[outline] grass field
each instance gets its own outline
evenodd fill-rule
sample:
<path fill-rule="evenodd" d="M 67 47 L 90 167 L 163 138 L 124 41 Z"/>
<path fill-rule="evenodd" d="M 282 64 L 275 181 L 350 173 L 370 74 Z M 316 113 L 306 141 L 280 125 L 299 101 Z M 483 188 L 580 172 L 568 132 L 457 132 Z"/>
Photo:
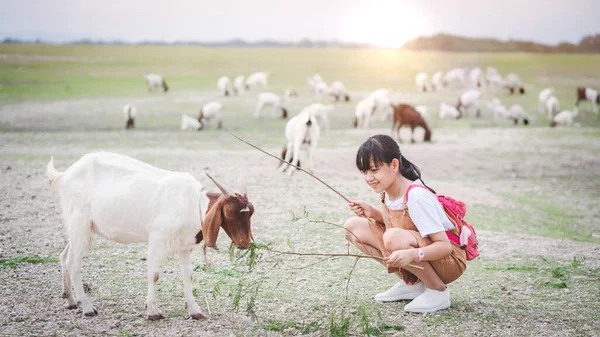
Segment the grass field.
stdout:
<path fill-rule="evenodd" d="M 538 90 L 554 86 L 562 108 L 570 108 L 575 100 L 575 86 L 584 85 L 600 89 L 600 56 L 588 55 L 479 54 L 420 53 L 385 50 L 283 49 L 210 49 L 183 47 L 0 45 L 0 324 L 0 335 L 86 335 L 151 336 L 181 335 L 342 336 L 351 335 L 462 336 L 600 336 L 600 212 L 596 204 L 600 198 L 600 122 L 584 103 L 577 128 L 549 128 L 547 118 L 536 111 Z M 346 282 L 354 260 L 348 258 L 330 259 L 317 264 L 317 258 L 282 256 L 260 250 L 257 266 L 249 272 L 245 258 L 230 261 L 225 233 L 218 242 L 221 252 L 209 252 L 215 268 L 204 267 L 200 250 L 194 251 L 194 295 L 208 319 L 200 322 L 186 319 L 178 261 L 174 257 L 166 259 L 158 286 L 158 302 L 167 319 L 154 323 L 145 320 L 146 265 L 144 245 L 119 245 L 99 239 L 84 264 L 84 280 L 91 285 L 90 297 L 100 314 L 94 318 L 82 318 L 80 310 L 66 310 L 60 287 L 60 264 L 56 261 L 66 242 L 56 197 L 44 182 L 44 167 L 51 155 L 62 171 L 87 152 L 104 150 L 126 154 L 163 168 L 191 173 L 210 190 L 217 190 L 202 174 L 206 169 L 225 182 L 235 182 L 239 169 L 246 172 L 250 199 L 257 208 L 252 224 L 257 243 L 270 244 L 273 249 L 300 252 L 346 252 L 346 242 L 340 229 L 327 223 L 292 220 L 292 213 L 339 224 L 351 214 L 342 198 L 301 172 L 289 178 L 276 171 L 276 161 L 240 142 L 227 133 L 212 126 L 200 132 L 179 132 L 180 114 L 196 116 L 202 104 L 216 99 L 225 103 L 224 121 L 229 130 L 276 155 L 283 145 L 285 120 L 273 118 L 253 119 L 257 89 L 242 97 L 221 98 L 215 88 L 218 76 L 246 75 L 257 70 L 270 72 L 269 90 L 281 94 L 285 88 L 297 88 L 302 96 L 289 106 L 292 116 L 312 101 L 305 82 L 314 73 L 320 73 L 326 81 L 343 80 L 354 101 L 338 104 L 330 115 L 331 129 L 323 132 L 315 158 L 315 174 L 348 197 L 378 202 L 353 165 L 357 147 L 372 133 L 389 133 L 390 122 L 377 119 L 370 131 L 350 128 L 356 101 L 375 88 L 390 87 L 396 101 L 428 105 L 433 143 L 421 143 L 422 131 L 417 130 L 417 144 L 407 143 L 409 132 L 402 130 L 402 152 L 422 169 L 425 181 L 439 191 L 465 201 L 468 207 L 467 220 L 478 229 L 482 254 L 459 280 L 451 284 L 452 309 L 422 316 L 403 313 L 404 302 L 385 304 L 373 302 L 371 296 L 390 287 L 396 281 L 374 262 L 361 260 L 351 275 L 346 298 Z M 413 83 L 416 72 L 491 65 L 502 73 L 517 72 L 529 93 L 515 97 L 484 90 L 486 99 L 497 95 L 505 104 L 520 103 L 534 120 L 531 126 L 516 125 L 487 116 L 453 121 L 438 120 L 439 102 L 455 103 L 460 89 L 450 89 L 437 93 L 418 93 Z M 148 93 L 143 75 L 152 72 L 163 74 L 172 89 L 167 93 Z M 125 102 L 137 105 L 136 129 L 125 132 L 122 111 Z"/>

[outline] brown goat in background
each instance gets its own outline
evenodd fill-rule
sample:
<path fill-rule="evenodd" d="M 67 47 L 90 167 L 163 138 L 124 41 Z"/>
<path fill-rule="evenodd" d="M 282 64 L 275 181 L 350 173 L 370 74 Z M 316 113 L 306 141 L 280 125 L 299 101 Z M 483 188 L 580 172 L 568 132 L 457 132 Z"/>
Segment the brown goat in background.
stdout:
<path fill-rule="evenodd" d="M 392 137 L 394 137 L 394 133 L 396 133 L 396 139 L 401 143 L 400 132 L 400 128 L 403 126 L 409 126 L 411 129 L 411 142 L 414 143 L 414 129 L 418 126 L 423 127 L 425 131 L 424 137 L 424 141 L 427 142 L 431 141 L 431 137 L 432 133 L 430 128 L 428 126 L 421 114 L 412 107 L 412 106 L 405 104 L 400 104 L 396 105 L 392 105 L 394 111 L 393 118 L 392 133 Z"/>

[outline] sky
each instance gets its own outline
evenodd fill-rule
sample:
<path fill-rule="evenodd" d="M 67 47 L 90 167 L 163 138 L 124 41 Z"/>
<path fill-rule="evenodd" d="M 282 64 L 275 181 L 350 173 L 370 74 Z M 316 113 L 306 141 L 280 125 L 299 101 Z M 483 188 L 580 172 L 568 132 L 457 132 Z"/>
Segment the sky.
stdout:
<path fill-rule="evenodd" d="M 398 47 L 408 40 L 422 35 L 429 36 L 440 32 L 470 37 L 528 40 L 550 44 L 565 42 L 578 43 L 584 35 L 600 33 L 600 0 L 422 0 L 418 1 L 402 0 L 187 0 L 0 0 L 0 38 L 39 39 L 52 42 L 66 42 L 79 39 L 118 40 L 133 42 L 145 40 L 176 41 L 221 41 L 237 38 L 253 41 L 267 39 L 286 41 L 297 41 L 304 38 L 369 43 L 382 47 Z"/>

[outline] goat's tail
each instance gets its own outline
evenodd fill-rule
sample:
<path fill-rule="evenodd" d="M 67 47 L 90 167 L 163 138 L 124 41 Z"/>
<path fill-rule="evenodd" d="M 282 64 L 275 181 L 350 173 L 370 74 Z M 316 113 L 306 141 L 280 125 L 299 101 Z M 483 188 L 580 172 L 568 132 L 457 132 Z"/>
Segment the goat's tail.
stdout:
<path fill-rule="evenodd" d="M 52 184 L 56 179 L 62 175 L 62 173 L 55 169 L 53 156 L 52 156 L 46 168 L 46 178 L 50 186 L 52 186 Z"/>

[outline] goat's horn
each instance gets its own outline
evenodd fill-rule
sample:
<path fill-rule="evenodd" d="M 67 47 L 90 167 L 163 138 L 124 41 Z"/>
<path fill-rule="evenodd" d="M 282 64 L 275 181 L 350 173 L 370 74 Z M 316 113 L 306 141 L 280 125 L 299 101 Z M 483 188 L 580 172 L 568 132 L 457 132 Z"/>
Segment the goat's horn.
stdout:
<path fill-rule="evenodd" d="M 245 176 L 244 172 L 240 172 L 238 176 L 238 188 L 240 192 L 240 194 L 245 195 L 247 195 L 247 188 Z"/>
<path fill-rule="evenodd" d="M 232 195 L 234 195 L 233 194 L 230 189 L 223 185 L 218 182 L 206 172 L 205 173 L 209 179 L 210 178 L 221 191 L 224 195 L 226 197 Z"/>

